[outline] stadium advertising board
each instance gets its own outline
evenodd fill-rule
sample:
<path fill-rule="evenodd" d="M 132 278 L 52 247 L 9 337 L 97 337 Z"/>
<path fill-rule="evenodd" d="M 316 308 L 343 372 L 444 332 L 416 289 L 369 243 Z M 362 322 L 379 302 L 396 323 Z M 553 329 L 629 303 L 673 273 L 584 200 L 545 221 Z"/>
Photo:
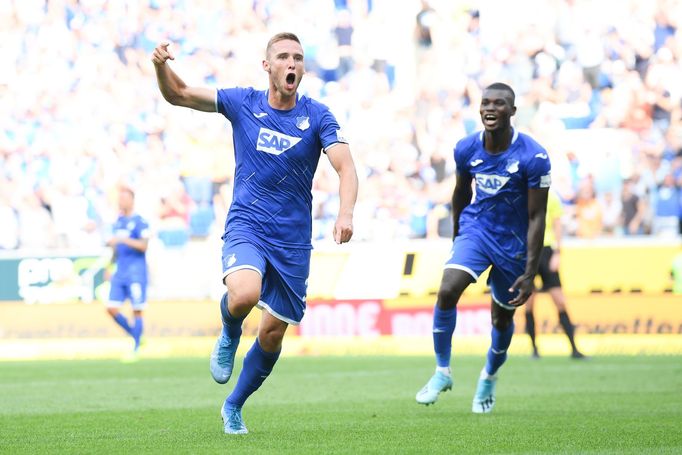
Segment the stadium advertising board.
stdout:
<path fill-rule="evenodd" d="M 317 301 L 309 302 L 306 314 L 298 330 L 299 334 L 303 336 L 379 336 L 383 335 L 404 336 L 431 336 L 433 318 L 431 307 L 418 306 L 407 308 L 392 308 L 387 302 L 380 300 L 359 300 L 357 301 Z M 490 313 L 488 305 L 469 305 L 461 308 L 458 314 L 458 323 L 455 335 L 479 335 L 490 332 Z"/>
<path fill-rule="evenodd" d="M 298 330 L 299 335 L 314 337 L 335 336 L 431 336 L 433 301 L 415 298 L 388 300 L 337 300 L 309 301 L 305 316 Z M 575 297 L 568 303 L 578 333 L 593 334 L 682 334 L 682 298 L 668 294 L 657 296 L 629 295 L 603 295 Z M 490 333 L 491 321 L 488 297 L 467 299 L 459 305 L 455 336 L 486 335 Z M 555 308 L 546 294 L 540 294 L 537 299 L 536 310 L 536 330 L 540 333 L 561 333 Z M 524 309 L 516 313 L 516 332 L 524 332 Z"/>
<path fill-rule="evenodd" d="M 0 258 L 0 301 L 22 301 L 29 304 L 37 304 L 68 303 L 77 301 L 90 302 L 94 300 L 96 287 L 103 282 L 102 260 L 99 255 L 65 255 L 61 256 L 28 256 L 8 258 Z"/>

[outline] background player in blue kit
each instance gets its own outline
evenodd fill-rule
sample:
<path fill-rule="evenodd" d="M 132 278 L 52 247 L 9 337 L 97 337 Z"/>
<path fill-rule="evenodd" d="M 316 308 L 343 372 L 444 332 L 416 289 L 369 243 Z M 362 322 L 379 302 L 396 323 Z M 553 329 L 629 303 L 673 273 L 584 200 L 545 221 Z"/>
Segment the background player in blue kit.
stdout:
<path fill-rule="evenodd" d="M 119 190 L 119 197 L 118 201 L 120 214 L 113 227 L 113 236 L 106 244 L 113 248 L 113 261 L 116 266 L 116 270 L 111 279 L 111 285 L 109 299 L 107 305 L 108 312 L 112 317 L 134 340 L 134 349 L 129 356 L 124 357 L 124 361 L 133 361 L 137 360 L 143 328 L 143 311 L 146 305 L 147 277 L 146 251 L 148 246 L 149 230 L 148 223 L 139 215 L 134 213 L 134 192 L 130 187 L 122 186 Z M 133 310 L 134 319 L 132 325 L 120 311 L 121 307 L 126 300 L 130 300 Z"/>
<path fill-rule="evenodd" d="M 510 121 L 516 110 L 514 91 L 507 84 L 495 83 L 484 89 L 479 110 L 484 129 L 459 141 L 454 150 L 457 178 L 452 200 L 452 213 L 454 225 L 454 240 L 450 258 L 446 262 L 434 312 L 433 336 L 437 365 L 435 374 L 416 395 L 417 402 L 426 405 L 434 403 L 441 392 L 450 389 L 453 384 L 450 369 L 452 337 L 456 325 L 457 303 L 463 291 L 491 265 L 488 282 L 491 292 L 492 339 L 485 366 L 481 372 L 471 410 L 476 413 L 490 413 L 495 403 L 495 388 L 498 370 L 505 361 L 514 330 L 513 316 L 516 308 L 524 303 L 534 290 L 533 281 L 537 271 L 543 242 L 548 192 L 550 184 L 550 162 L 546 151 L 532 139 L 512 128 Z M 475 181 L 475 198 L 471 183 Z"/>
<path fill-rule="evenodd" d="M 326 106 L 296 93 L 304 72 L 304 56 L 300 40 L 292 33 L 279 33 L 269 40 L 262 66 L 269 76 L 269 89 L 263 91 L 247 88 L 212 89 L 188 87 L 165 62 L 173 58 L 164 42 L 156 48 L 152 57 L 161 94 L 172 104 L 207 112 L 220 112 L 232 123 L 236 166 L 233 199 L 225 225 L 223 252 L 223 280 L 227 288 L 220 305 L 223 329 L 211 355 L 210 368 L 213 378 L 220 383 L 226 383 L 231 376 L 235 353 L 240 339 L 242 322 L 255 305 L 263 310 L 257 338 L 245 357 L 243 367 L 234 389 L 225 401 L 221 410 L 225 433 L 248 433 L 240 413 L 244 402 L 263 382 L 271 372 L 279 356 L 285 331 L 290 324 L 299 324 L 305 311 L 307 281 L 309 273 L 312 229 L 312 180 L 323 150 L 339 176 L 340 208 L 333 232 L 336 243 L 348 242 L 353 234 L 352 216 L 357 194 L 358 181 L 350 150 L 336 120 Z"/>

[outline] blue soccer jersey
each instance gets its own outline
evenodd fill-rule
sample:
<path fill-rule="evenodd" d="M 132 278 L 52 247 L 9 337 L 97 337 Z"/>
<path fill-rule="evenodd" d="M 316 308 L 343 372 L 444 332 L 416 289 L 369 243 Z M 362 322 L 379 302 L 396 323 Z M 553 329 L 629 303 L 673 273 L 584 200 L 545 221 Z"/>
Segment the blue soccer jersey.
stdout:
<path fill-rule="evenodd" d="M 258 91 L 252 88 L 233 88 L 217 90 L 217 109 L 232 123 L 236 166 L 233 199 L 225 225 L 225 233 L 236 234 L 265 241 L 280 247 L 311 249 L 312 219 L 312 181 L 322 151 L 339 142 L 346 142 L 342 136 L 337 121 L 326 106 L 304 96 L 299 96 L 295 107 L 290 110 L 277 110 L 269 106 L 267 91 Z"/>
<path fill-rule="evenodd" d="M 492 154 L 484 149 L 482 132 L 475 133 L 459 141 L 456 145 L 454 153 L 458 173 L 472 178 L 475 183 L 475 198 L 460 214 L 460 234 L 474 233 L 492 238 L 511 256 L 525 255 L 527 244 L 528 218 L 528 198 L 527 193 L 529 188 L 549 188 L 551 181 L 550 174 L 551 166 L 547 151 L 528 136 L 514 130 L 511 146 L 505 151 L 498 154 Z"/>
<path fill-rule="evenodd" d="M 125 283 L 135 283 L 146 284 L 147 280 L 147 273 L 146 254 L 119 242 L 115 247 L 116 263 L 116 272 L 112 278 L 112 282 Z M 145 239 L 149 238 L 149 229 L 148 224 L 140 215 L 134 215 L 130 216 L 119 216 L 113 227 L 113 235 L 118 238 Z"/>

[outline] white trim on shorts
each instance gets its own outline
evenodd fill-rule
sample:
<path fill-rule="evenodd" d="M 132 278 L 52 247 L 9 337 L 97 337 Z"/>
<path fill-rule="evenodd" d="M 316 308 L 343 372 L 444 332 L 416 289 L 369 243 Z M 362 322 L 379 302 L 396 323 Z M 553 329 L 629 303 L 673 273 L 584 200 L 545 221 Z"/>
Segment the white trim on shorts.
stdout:
<path fill-rule="evenodd" d="M 473 277 L 475 281 L 477 281 L 479 277 L 473 270 L 465 266 L 464 266 L 457 264 L 446 264 L 443 269 L 456 269 L 464 271 L 468 273 Z"/>
<path fill-rule="evenodd" d="M 121 301 L 117 301 L 109 300 L 105 303 L 106 308 L 119 308 L 123 306 L 125 302 Z"/>
<path fill-rule="evenodd" d="M 515 310 L 519 307 L 517 307 L 507 304 L 500 302 L 491 292 L 491 296 L 494 303 L 503 308 L 509 310 Z"/>
<path fill-rule="evenodd" d="M 280 320 L 288 324 L 296 326 L 301 323 L 283 316 L 273 310 L 265 301 L 259 300 L 260 301 L 255 305 L 262 310 L 268 311 L 271 315 Z"/>
<path fill-rule="evenodd" d="M 262 276 L 262 274 L 260 270 L 256 267 L 251 265 L 245 264 L 246 265 L 237 266 L 230 268 L 229 268 L 224 272 L 223 273 L 222 278 L 223 282 L 224 280 L 227 276 L 228 275 L 234 272 L 245 269 L 253 270 L 257 272 Z"/>

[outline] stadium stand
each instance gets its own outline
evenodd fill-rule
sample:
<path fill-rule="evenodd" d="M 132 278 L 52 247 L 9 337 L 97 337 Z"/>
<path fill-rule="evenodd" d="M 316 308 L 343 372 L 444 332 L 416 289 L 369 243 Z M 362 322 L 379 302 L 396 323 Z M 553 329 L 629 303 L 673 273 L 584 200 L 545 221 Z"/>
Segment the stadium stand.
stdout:
<path fill-rule="evenodd" d="M 481 86 L 500 79 L 518 88 L 516 125 L 551 148 L 555 184 L 567 208 L 567 232 L 576 237 L 678 236 L 682 217 L 682 1 L 622 1 L 617 9 L 604 2 L 560 0 L 529 8 L 526 0 L 519 2 L 491 1 L 474 10 L 478 2 L 418 1 L 362 0 L 297 2 L 306 15 L 291 15 L 291 1 L 189 1 L 11 0 L 0 4 L 0 99 L 0 221 L 3 227 L 0 249 L 101 245 L 106 227 L 115 218 L 115 185 L 122 180 L 136 183 L 139 209 L 166 245 L 182 246 L 192 237 L 205 237 L 222 229 L 224 207 L 212 207 L 221 189 L 231 182 L 232 162 L 228 123 L 219 115 L 205 115 L 170 108 L 157 91 L 149 53 L 159 40 L 169 39 L 179 57 L 177 64 L 194 84 L 264 86 L 266 79 L 258 62 L 265 51 L 259 47 L 272 33 L 286 29 L 298 32 L 304 43 L 308 68 L 301 89 L 330 105 L 351 141 L 362 184 L 355 219 L 357 240 L 448 237 L 443 215 L 453 183 L 452 147 L 459 138 L 478 127 L 477 106 Z M 338 201 L 334 195 L 335 176 L 323 158 L 315 186 L 315 240 L 329 239 Z M 187 201 L 183 224 L 166 226 L 162 199 L 177 193 L 179 181 Z"/>

